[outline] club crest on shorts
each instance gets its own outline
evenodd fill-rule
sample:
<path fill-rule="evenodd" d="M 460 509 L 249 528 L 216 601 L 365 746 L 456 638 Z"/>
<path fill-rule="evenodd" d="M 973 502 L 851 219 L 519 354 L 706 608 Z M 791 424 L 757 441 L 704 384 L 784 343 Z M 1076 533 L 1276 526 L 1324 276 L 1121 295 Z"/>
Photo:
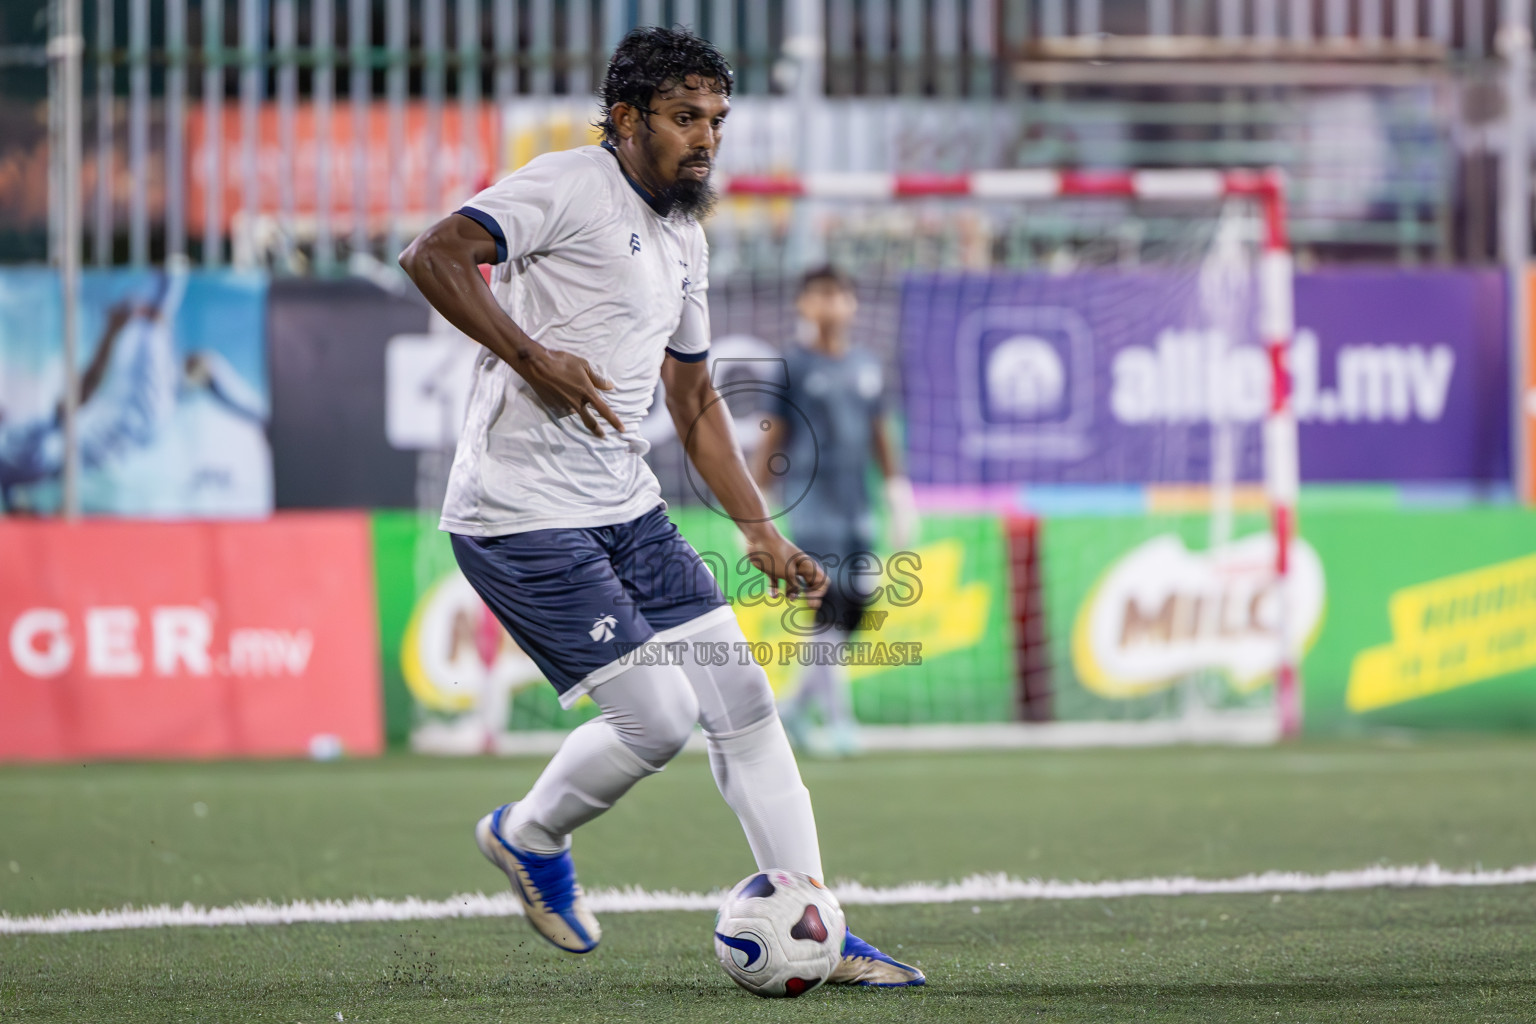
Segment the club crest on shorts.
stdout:
<path fill-rule="evenodd" d="M 603 642 L 611 640 L 615 636 L 616 618 L 609 613 L 596 618 L 593 625 L 589 630 L 589 635 L 594 642 Z"/>

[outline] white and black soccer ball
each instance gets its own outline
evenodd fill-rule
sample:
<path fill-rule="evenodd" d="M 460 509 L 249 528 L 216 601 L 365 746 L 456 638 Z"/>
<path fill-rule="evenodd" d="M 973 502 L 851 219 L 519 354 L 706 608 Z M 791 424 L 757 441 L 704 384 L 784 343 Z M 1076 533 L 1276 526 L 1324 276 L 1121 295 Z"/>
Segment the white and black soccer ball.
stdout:
<path fill-rule="evenodd" d="M 775 869 L 753 874 L 735 886 L 720 907 L 715 924 L 715 950 L 723 969 L 741 988 L 761 997 L 796 997 L 823 983 L 840 961 L 846 929 L 845 916 L 835 896 L 818 881 L 803 873 Z"/>

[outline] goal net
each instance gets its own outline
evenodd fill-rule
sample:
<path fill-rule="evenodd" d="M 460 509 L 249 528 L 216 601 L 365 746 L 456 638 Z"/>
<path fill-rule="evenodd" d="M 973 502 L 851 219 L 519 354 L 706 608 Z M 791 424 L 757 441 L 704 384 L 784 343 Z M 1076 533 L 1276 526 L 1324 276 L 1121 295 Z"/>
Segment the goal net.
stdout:
<path fill-rule="evenodd" d="M 807 343 L 795 300 L 805 270 L 829 263 L 854 277 L 859 300 L 851 343 L 880 357 L 905 470 L 915 484 L 922 525 L 908 545 L 918 594 L 892 591 L 862 638 L 921 645 L 921 664 L 851 666 L 853 707 L 863 724 L 899 726 L 1012 721 L 1144 724 L 1169 736 L 1268 737 L 1297 727 L 1295 658 L 1322 597 L 1317 560 L 1291 540 L 1297 468 L 1284 361 L 1291 328 L 1290 270 L 1278 177 L 1257 172 L 1153 171 L 1107 174 L 996 170 L 952 177 L 861 174 L 734 178 L 709 227 L 716 381 L 737 419 L 739 440 L 749 453 L 762 436 L 759 411 L 774 402 L 774 359 Z M 711 546 L 732 544 L 732 526 L 707 507 L 660 422 L 652 458 L 677 516 Z M 772 642 L 770 675 L 781 694 L 793 694 L 807 668 L 780 616 L 754 607 L 741 614 L 749 636 Z M 887 532 L 875 553 L 887 584 L 898 552 Z M 799 496 L 773 492 L 780 512 Z M 871 458 L 871 494 L 881 493 Z"/>
<path fill-rule="evenodd" d="M 877 594 L 841 656 L 865 747 L 993 742 L 1091 742 L 1271 738 L 1298 725 L 1296 659 L 1321 607 L 1321 572 L 1308 548 L 1292 539 L 1297 466 L 1284 360 L 1291 331 L 1290 275 L 1279 178 L 1261 172 L 1151 171 L 1111 174 L 996 170 L 956 176 L 861 174 L 729 178 L 710 222 L 711 371 L 748 459 L 758 454 L 768 413 L 795 406 L 784 361 L 809 341 L 795 303 L 805 271 L 830 264 L 852 277 L 859 302 L 849 341 L 877 359 L 898 461 L 914 485 L 919 526 L 899 547 L 890 531 L 874 454 L 863 468 L 879 526 L 860 589 Z M 596 709 L 561 710 L 530 664 L 476 608 L 472 594 L 423 540 L 417 572 L 464 636 L 458 647 L 477 681 L 420 717 L 419 748 L 539 750 Z M 795 699 L 826 639 L 762 594 L 737 530 L 691 470 L 660 395 L 640 429 L 674 521 L 714 569 L 781 701 Z M 422 457 L 424 509 L 439 495 L 447 452 Z M 777 488 L 767 495 L 782 528 L 793 535 L 788 509 L 800 498 Z"/>

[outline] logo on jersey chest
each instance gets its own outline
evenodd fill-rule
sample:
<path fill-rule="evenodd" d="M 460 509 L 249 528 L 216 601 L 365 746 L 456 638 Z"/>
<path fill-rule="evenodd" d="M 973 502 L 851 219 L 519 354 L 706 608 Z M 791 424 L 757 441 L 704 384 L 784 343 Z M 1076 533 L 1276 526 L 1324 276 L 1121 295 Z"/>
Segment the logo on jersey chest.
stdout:
<path fill-rule="evenodd" d="M 681 284 L 682 297 L 686 300 L 688 296 L 691 283 L 690 279 L 686 273 L 688 267 L 688 263 L 678 259 L 678 263 L 685 271 Z"/>
<path fill-rule="evenodd" d="M 641 250 L 641 245 L 638 233 L 632 233 L 630 237 L 630 250 L 632 255 L 638 254 Z"/>

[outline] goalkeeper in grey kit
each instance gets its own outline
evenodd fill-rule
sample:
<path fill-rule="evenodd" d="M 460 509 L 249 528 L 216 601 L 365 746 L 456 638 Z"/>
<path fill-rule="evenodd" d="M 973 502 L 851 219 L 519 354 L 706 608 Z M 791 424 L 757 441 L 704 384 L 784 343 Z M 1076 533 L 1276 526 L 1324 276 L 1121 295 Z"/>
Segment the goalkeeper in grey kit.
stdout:
<path fill-rule="evenodd" d="M 850 345 L 850 329 L 858 308 L 854 284 L 844 272 L 827 265 L 804 275 L 796 304 L 806 343 L 786 353 L 785 380 L 752 463 L 760 487 L 781 484 L 792 540 L 823 563 L 830 583 L 815 616 L 816 640 L 845 648 L 852 634 L 861 629 L 874 593 L 867 582 L 881 571 L 875 551 L 875 523 L 867 481 L 871 460 L 883 478 L 891 547 L 900 550 L 912 540 L 917 521 L 911 484 L 899 469 L 886 424 L 888 390 L 880 361 L 873 353 Z M 780 710 L 787 729 L 799 748 L 849 755 L 858 749 L 857 725 L 851 705 L 847 666 L 815 660 L 802 671 L 799 688 Z M 818 709 L 828 737 L 823 744 L 812 729 L 812 711 Z"/>

